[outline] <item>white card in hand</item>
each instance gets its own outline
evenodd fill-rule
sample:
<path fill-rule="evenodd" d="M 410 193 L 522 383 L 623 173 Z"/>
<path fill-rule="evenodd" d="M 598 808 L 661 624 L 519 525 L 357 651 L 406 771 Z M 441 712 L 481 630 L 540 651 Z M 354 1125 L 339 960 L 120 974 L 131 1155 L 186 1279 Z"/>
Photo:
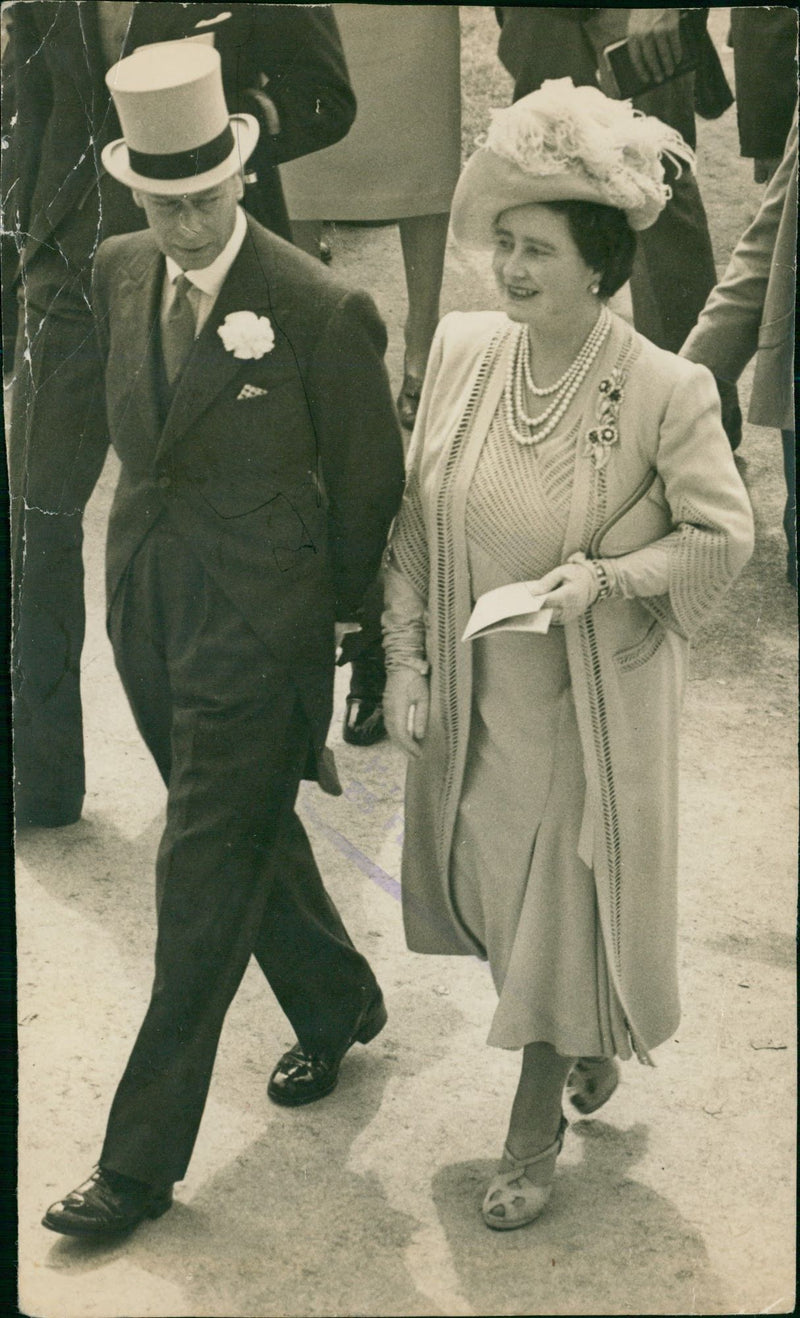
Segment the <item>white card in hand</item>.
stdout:
<path fill-rule="evenodd" d="M 542 607 L 545 596 L 534 594 L 531 588 L 536 582 L 522 582 L 507 585 L 485 593 L 477 600 L 463 636 L 462 641 L 501 631 L 513 631 L 537 633 L 544 633 L 548 631 L 552 616 L 552 609 Z"/>

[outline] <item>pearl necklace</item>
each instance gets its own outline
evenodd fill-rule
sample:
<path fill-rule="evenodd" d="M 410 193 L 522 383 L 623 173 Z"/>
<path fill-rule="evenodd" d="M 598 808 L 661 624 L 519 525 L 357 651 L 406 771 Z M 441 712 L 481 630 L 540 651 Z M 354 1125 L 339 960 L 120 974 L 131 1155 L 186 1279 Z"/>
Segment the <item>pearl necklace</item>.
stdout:
<path fill-rule="evenodd" d="M 506 423 L 514 438 L 521 444 L 528 445 L 542 441 L 552 432 L 561 420 L 602 348 L 610 328 L 611 318 L 607 308 L 603 308 L 594 326 L 575 359 L 555 384 L 542 389 L 532 382 L 530 359 L 530 342 L 526 325 L 521 325 L 516 346 L 510 358 L 503 402 Z M 526 382 L 534 395 L 554 397 L 542 413 L 535 417 L 529 416 L 525 410 L 524 387 Z"/>

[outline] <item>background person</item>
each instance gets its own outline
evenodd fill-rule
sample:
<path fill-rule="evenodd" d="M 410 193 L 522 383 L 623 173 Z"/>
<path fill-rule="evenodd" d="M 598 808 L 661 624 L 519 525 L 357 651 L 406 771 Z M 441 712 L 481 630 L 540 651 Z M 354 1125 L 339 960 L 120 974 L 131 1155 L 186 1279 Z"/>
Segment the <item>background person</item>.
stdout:
<path fill-rule="evenodd" d="M 782 159 L 796 106 L 798 78 L 797 58 L 798 16 L 795 7 L 739 5 L 731 7 L 730 42 L 733 49 L 737 123 L 741 156 L 753 159 L 754 180 L 760 183 L 769 181 Z"/>
<path fill-rule="evenodd" d="M 405 376 L 398 404 L 402 425 L 411 430 L 432 339 L 439 319 L 439 303 L 450 203 L 460 168 L 460 37 L 457 5 L 333 5 L 358 106 L 357 120 L 346 139 L 308 161 L 289 164 L 281 171 L 296 242 L 314 254 L 322 221 L 398 221 L 406 276 L 408 308 L 405 326 Z"/>
<path fill-rule="evenodd" d="M 446 316 L 435 340 L 408 462 L 406 493 L 393 530 L 386 576 L 387 728 L 409 757 L 402 876 L 406 938 L 412 951 L 487 957 L 499 998 L 488 1042 L 523 1053 L 503 1159 L 483 1201 L 484 1221 L 504 1230 L 534 1221 L 547 1202 L 566 1123 L 561 1108 L 566 1083 L 581 1112 L 597 1108 L 616 1086 L 616 1057 L 645 1060 L 675 1029 L 679 1016 L 676 943 L 677 739 L 688 642 L 752 551 L 752 515 L 721 422 L 712 376 L 648 342 L 604 305 L 629 275 L 637 234 L 653 224 L 668 199 L 660 153 L 692 157 L 673 129 L 563 78 L 495 114 L 484 145 L 468 161 L 453 199 L 453 237 L 471 246 L 492 249 L 502 311 Z M 463 642 L 473 604 L 485 592 L 524 580 L 554 613 L 546 635 L 504 631 Z"/>
<path fill-rule="evenodd" d="M 780 428 L 787 493 L 783 522 L 787 545 L 787 580 L 797 589 L 796 502 L 796 450 L 794 360 L 794 333 L 796 292 L 798 130 L 795 117 L 781 164 L 767 188 L 759 211 L 737 245 L 721 281 L 712 292 L 695 328 L 681 351 L 683 356 L 707 366 L 720 378 L 736 381 L 753 356 L 756 360 L 748 417 L 752 424 Z"/>
<path fill-rule="evenodd" d="M 401 423 L 409 431 L 413 425 L 433 335 L 437 326 L 450 203 L 460 168 L 461 139 L 460 36 L 457 5 L 334 5 L 358 106 L 357 122 L 344 140 L 310 159 L 283 166 L 282 174 L 295 241 L 309 253 L 318 253 L 323 219 L 347 221 L 398 221 L 409 304 L 406 318 L 404 379 L 397 402 Z M 386 737 L 381 704 L 385 675 L 380 628 L 383 595 L 377 581 L 363 603 L 360 633 L 346 638 L 340 659 L 353 663 L 342 737 L 351 744 L 368 745 Z"/>
<path fill-rule="evenodd" d="M 139 729 L 167 786 L 166 823 L 156 862 L 157 934 L 152 996 L 111 1109 L 98 1169 L 86 1184 L 48 1209 L 43 1225 L 63 1234 L 93 1236 L 129 1228 L 170 1208 L 173 1182 L 185 1175 L 202 1117 L 223 1020 L 252 954 L 299 1037 L 273 1070 L 267 1094 L 285 1107 L 308 1103 L 330 1094 L 349 1046 L 372 1039 L 387 1021 L 383 997 L 367 960 L 355 949 L 325 888 L 294 805 L 301 777 L 312 777 L 336 791 L 325 743 L 332 705 L 335 622 L 347 622 L 378 566 L 402 486 L 402 445 L 383 360 L 387 334 L 368 295 L 344 288 L 304 255 L 244 214 L 242 168 L 255 144 L 259 124 L 248 113 L 227 116 L 217 51 L 181 40 L 134 53 L 107 74 L 126 136 L 104 148 L 103 162 L 145 212 L 148 230 L 109 239 L 97 252 L 93 289 L 110 433 L 122 467 L 109 522 L 107 557 L 108 627 L 116 664 Z"/>
<path fill-rule="evenodd" d="M 109 447 L 105 416 L 95 403 L 102 390 L 90 304 L 90 266 L 100 240 L 110 235 L 140 229 L 145 221 L 129 194 L 102 166 L 101 150 L 120 130 L 103 74 L 118 58 L 143 45 L 187 36 L 216 46 L 221 55 L 223 80 L 232 110 L 248 111 L 263 129 L 248 170 L 247 205 L 259 222 L 290 238 L 277 163 L 330 144 L 349 130 L 356 109 L 331 8 L 261 4 L 77 3 L 73 0 L 37 0 L 8 7 L 9 42 L 3 61 L 3 109 L 9 148 L 2 153 L 4 375 L 15 365 L 9 445 L 14 616 L 12 663 L 14 699 L 15 800 L 17 825 L 62 826 L 80 818 L 85 788 L 80 669 L 85 623 L 82 550 L 82 515 L 100 474 Z"/>

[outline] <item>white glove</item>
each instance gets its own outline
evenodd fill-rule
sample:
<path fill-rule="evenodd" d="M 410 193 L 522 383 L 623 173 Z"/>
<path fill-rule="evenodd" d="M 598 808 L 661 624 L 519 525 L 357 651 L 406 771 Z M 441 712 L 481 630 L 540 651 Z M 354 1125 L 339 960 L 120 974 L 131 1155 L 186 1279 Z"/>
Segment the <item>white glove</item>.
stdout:
<path fill-rule="evenodd" d="M 420 753 L 420 743 L 426 734 L 429 711 L 429 679 L 412 668 L 399 666 L 388 669 L 383 697 L 383 714 L 386 727 L 392 742 L 408 756 L 417 758 Z"/>
<path fill-rule="evenodd" d="M 597 599 L 600 588 L 598 579 L 591 565 L 582 553 L 575 553 L 569 560 L 530 585 L 531 592 L 545 597 L 542 606 L 553 610 L 552 623 L 562 625 L 580 617 Z"/>

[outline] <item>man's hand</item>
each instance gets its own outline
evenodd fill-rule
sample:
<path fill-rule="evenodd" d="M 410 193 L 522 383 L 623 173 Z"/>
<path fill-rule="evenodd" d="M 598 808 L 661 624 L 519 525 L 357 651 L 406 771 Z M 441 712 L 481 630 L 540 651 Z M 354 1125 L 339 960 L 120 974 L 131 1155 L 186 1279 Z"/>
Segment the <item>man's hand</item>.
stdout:
<path fill-rule="evenodd" d="M 388 670 L 383 698 L 383 714 L 386 727 L 392 742 L 408 756 L 416 758 L 420 753 L 420 744 L 427 729 L 429 709 L 429 679 L 411 668 L 399 667 Z"/>
<path fill-rule="evenodd" d="M 676 8 L 650 9 L 635 8 L 631 10 L 628 22 L 628 48 L 633 66 L 640 78 L 649 81 L 654 79 L 659 83 L 671 75 L 681 58 L 681 47 L 679 31 L 680 10 Z"/>

